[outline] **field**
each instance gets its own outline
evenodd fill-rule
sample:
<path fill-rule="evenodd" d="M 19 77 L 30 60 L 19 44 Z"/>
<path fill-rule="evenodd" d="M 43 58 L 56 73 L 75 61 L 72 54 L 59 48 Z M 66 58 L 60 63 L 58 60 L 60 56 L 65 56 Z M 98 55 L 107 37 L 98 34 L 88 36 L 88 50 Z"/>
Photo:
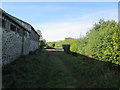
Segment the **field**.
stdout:
<path fill-rule="evenodd" d="M 25 56 L 22 57 L 8 65 L 6 65 L 3 69 L 3 88 L 119 88 L 120 86 L 120 73 L 114 65 L 112 66 L 107 63 L 98 61 L 83 55 L 75 56 L 68 54 L 59 49 L 53 49 L 49 50 L 41 50 L 43 51 L 38 50 L 33 54 Z"/>

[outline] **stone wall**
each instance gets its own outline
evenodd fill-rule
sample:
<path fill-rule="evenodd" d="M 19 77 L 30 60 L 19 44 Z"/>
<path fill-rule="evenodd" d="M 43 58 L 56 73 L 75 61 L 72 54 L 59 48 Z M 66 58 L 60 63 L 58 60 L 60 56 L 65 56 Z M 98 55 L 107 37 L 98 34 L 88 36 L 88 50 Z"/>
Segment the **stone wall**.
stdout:
<path fill-rule="evenodd" d="M 23 55 L 25 55 L 29 54 L 30 50 L 30 42 L 29 38 L 24 37 L 23 50 Z"/>
<path fill-rule="evenodd" d="M 0 28 L 0 66 L 2 66 L 2 28 Z"/>
<path fill-rule="evenodd" d="M 29 54 L 30 51 L 34 51 L 34 50 L 38 49 L 39 36 L 32 26 L 29 24 L 12 16 L 7 13 L 3 11 L 2 10 L 2 14 L 0 16 L 0 58 L 1 62 L 0 64 L 4 66 L 5 64 L 9 64 L 10 63 L 22 55 L 26 55 Z"/>
<path fill-rule="evenodd" d="M 2 38 L 2 63 L 3 65 L 8 64 L 10 63 L 18 57 L 20 56 L 22 51 L 21 52 L 22 48 L 22 37 L 17 34 L 14 33 L 16 32 L 10 31 L 9 31 L 2 29 L 3 33 Z"/>
<path fill-rule="evenodd" d="M 30 51 L 33 51 L 39 48 L 38 44 L 40 44 L 36 41 L 32 40 L 30 40 Z"/>
<path fill-rule="evenodd" d="M 24 35 L 24 39 L 21 38 L 23 37 L 13 31 L 3 29 L 1 30 L 2 36 L 1 34 L 0 38 L 2 38 L 1 42 L 0 43 L 0 47 L 1 45 L 0 49 L 3 49 L 1 50 L 2 52 L 2 56 L 1 54 L 2 61 L 1 59 L 2 63 L 3 66 L 10 63 L 22 55 L 22 54 L 25 55 L 29 54 L 30 51 L 34 51 L 34 50 L 38 49 L 38 45 L 39 43 L 37 41 L 31 40 L 28 38 L 27 39 Z M 23 53 L 22 50 L 22 46 L 23 48 Z"/>
<path fill-rule="evenodd" d="M 2 90 L 2 28 L 0 28 L 0 89 Z"/>

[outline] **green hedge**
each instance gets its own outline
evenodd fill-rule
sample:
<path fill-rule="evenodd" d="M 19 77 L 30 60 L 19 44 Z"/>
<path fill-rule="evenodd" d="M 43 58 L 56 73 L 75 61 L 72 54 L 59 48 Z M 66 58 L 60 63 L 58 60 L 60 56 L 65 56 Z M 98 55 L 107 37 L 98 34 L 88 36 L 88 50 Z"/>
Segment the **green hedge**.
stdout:
<path fill-rule="evenodd" d="M 95 24 L 94 25 L 93 29 L 92 29 L 87 33 L 86 37 L 78 39 L 71 43 L 71 48 L 70 50 L 78 53 L 86 55 L 90 57 L 91 57 L 104 61 L 109 61 L 113 63 L 120 64 L 120 28 L 117 22 L 113 21 L 113 20 L 111 21 L 107 20 L 109 21 L 100 20 L 99 23 Z"/>

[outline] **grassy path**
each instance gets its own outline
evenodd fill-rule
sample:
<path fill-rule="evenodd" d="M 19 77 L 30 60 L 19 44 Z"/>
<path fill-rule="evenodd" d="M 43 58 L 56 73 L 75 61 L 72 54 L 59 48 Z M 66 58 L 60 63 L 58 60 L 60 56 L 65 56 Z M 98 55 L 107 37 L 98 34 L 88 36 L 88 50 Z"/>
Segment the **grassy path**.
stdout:
<path fill-rule="evenodd" d="M 91 58 L 85 57 L 75 57 L 65 53 L 63 50 L 57 50 L 59 49 L 55 50 L 44 51 L 40 52 L 39 50 L 35 52 L 37 53 L 36 54 L 30 55 L 25 56 L 20 58 L 9 65 L 3 68 L 3 88 L 27 88 L 76 88 L 81 87 L 79 88 L 96 87 L 116 87 L 116 88 L 120 86 L 120 73 L 117 72 L 109 69 L 105 64 L 106 63 L 99 63 L 96 61 L 89 59 Z"/>
<path fill-rule="evenodd" d="M 70 74 L 76 81 L 77 82 L 76 84 L 77 88 L 80 84 L 81 79 L 79 74 L 77 73 L 75 69 L 72 68 L 69 64 L 65 62 L 66 57 L 64 57 L 63 53 L 59 52 L 56 53 L 56 51 L 51 53 L 54 53 L 52 54 L 59 58 L 60 61 L 63 61 L 60 63 L 64 65 L 64 66 Z M 66 55 L 65 54 L 65 56 L 66 56 Z"/>

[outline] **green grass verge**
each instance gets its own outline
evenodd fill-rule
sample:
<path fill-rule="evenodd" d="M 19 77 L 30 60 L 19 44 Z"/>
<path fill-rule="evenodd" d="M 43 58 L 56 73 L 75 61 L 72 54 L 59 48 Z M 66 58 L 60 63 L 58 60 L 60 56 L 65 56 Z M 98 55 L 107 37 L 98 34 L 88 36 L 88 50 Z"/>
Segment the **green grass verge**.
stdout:
<path fill-rule="evenodd" d="M 38 50 L 35 55 L 30 55 L 24 56 L 22 57 L 10 64 L 5 66 L 3 69 L 3 80 L 2 85 L 3 83 L 3 88 L 78 88 L 76 87 L 85 88 L 99 88 L 97 87 L 104 88 L 118 88 L 120 85 L 120 73 L 111 69 L 110 70 L 106 64 L 107 63 L 95 61 L 87 57 L 82 56 L 78 57 L 75 57 L 65 53 L 66 52 L 49 52 L 44 50 L 41 52 Z M 77 78 L 78 76 L 79 78 L 79 79 Z"/>
<path fill-rule="evenodd" d="M 65 63 L 67 63 L 68 67 L 74 69 L 77 74 L 81 76 L 79 76 L 80 78 L 80 83 L 79 87 L 90 88 L 94 88 L 92 87 L 97 88 L 119 88 L 120 86 L 120 73 L 116 70 L 109 68 L 107 63 L 98 61 L 95 60 L 87 57 L 82 56 L 80 57 L 74 57 L 68 54 L 69 55 L 67 55 L 60 53 L 62 54 L 58 56 L 60 56 L 62 61 Z"/>

